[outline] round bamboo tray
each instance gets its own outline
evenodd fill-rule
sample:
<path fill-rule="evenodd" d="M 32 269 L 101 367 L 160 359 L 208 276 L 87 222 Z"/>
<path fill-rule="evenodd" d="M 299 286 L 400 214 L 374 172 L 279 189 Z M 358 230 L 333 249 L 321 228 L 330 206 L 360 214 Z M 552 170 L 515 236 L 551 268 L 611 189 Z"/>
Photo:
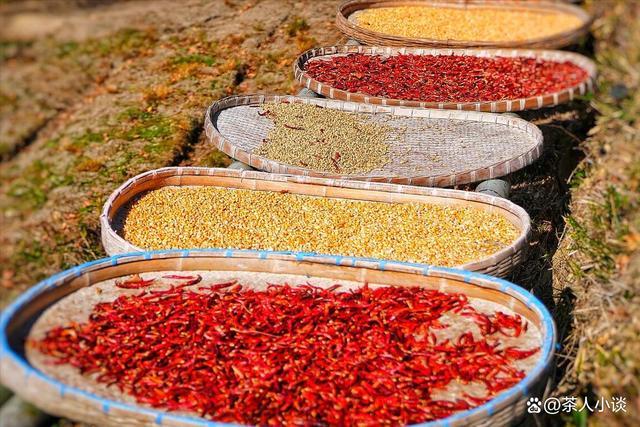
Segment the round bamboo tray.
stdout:
<path fill-rule="evenodd" d="M 455 48 L 478 47 L 512 48 L 516 47 L 527 48 L 561 48 L 571 44 L 588 32 L 589 28 L 593 22 L 593 18 L 583 9 L 577 6 L 559 2 L 547 1 L 536 1 L 530 2 L 499 0 L 355 0 L 349 0 L 339 5 L 336 17 L 336 24 L 339 30 L 349 37 L 367 45 L 422 47 L 442 47 Z M 570 14 L 580 19 L 581 25 L 575 29 L 544 37 L 531 38 L 526 40 L 500 41 L 502 42 L 427 39 L 419 38 L 411 38 L 371 31 L 356 24 L 350 17 L 355 13 L 364 9 L 396 6 L 424 6 L 469 9 L 473 9 L 489 7 L 493 9 L 537 11 L 546 12 L 560 12 Z"/>
<path fill-rule="evenodd" d="M 344 45 L 317 48 L 311 49 L 300 55 L 294 63 L 294 69 L 295 79 L 303 86 L 328 98 L 370 104 L 379 104 L 387 106 L 397 106 L 494 112 L 510 112 L 528 110 L 554 106 L 573 100 L 577 96 L 583 95 L 592 90 L 596 74 L 596 66 L 592 61 L 585 57 L 576 53 L 550 50 L 536 50 L 452 49 L 439 49 L 401 48 L 374 46 Z M 579 84 L 560 91 L 527 98 L 494 101 L 460 102 L 429 102 L 384 98 L 341 90 L 322 83 L 309 76 L 305 69 L 307 62 L 314 60 L 324 60 L 334 56 L 342 56 L 356 53 L 370 55 L 378 55 L 389 56 L 401 54 L 428 55 L 450 55 L 488 57 L 529 57 L 555 61 L 569 61 L 573 63 L 587 71 L 588 77 Z"/>
<path fill-rule="evenodd" d="M 542 338 L 540 356 L 533 368 L 521 382 L 480 406 L 444 419 L 419 425 L 426 426 L 502 426 L 513 425 L 526 415 L 526 402 L 530 396 L 541 397 L 553 366 L 553 351 L 556 339 L 555 325 L 549 313 L 542 303 L 524 289 L 500 279 L 466 271 L 434 267 L 419 264 L 399 263 L 347 257 L 332 257 L 298 253 L 221 250 L 192 250 L 188 251 L 163 251 L 122 255 L 91 262 L 60 273 L 38 284 L 23 294 L 3 312 L 0 318 L 0 366 L 3 383 L 25 399 L 52 414 L 95 424 L 109 426 L 127 425 L 136 426 L 162 425 L 169 426 L 231 426 L 184 414 L 167 412 L 133 404 L 113 397 L 107 398 L 76 385 L 67 384 L 35 368 L 25 357 L 25 340 L 34 324 L 44 311 L 75 291 L 103 281 L 137 273 L 164 271 L 208 271 L 241 272 L 246 275 L 268 273 L 301 275 L 313 278 L 399 286 L 408 285 L 419 286 L 451 292 L 459 292 L 506 306 L 537 326 Z"/>
<path fill-rule="evenodd" d="M 217 148 L 233 158 L 262 171 L 336 179 L 346 179 L 439 187 L 452 186 L 500 177 L 516 171 L 530 164 L 541 155 L 544 137 L 536 126 L 519 118 L 487 113 L 450 111 L 380 106 L 315 98 L 282 96 L 248 95 L 227 97 L 212 104 L 207 111 L 205 118 L 205 130 L 208 138 Z M 273 122 L 267 117 L 262 117 L 257 106 L 267 103 L 304 103 L 331 109 L 368 115 L 372 121 L 382 117 L 385 125 L 393 127 L 397 131 L 389 139 L 389 163 L 382 168 L 363 175 L 350 175 L 318 171 L 269 159 L 254 153 L 273 127 Z"/>
<path fill-rule="evenodd" d="M 272 191 L 321 197 L 396 203 L 425 203 L 481 209 L 504 216 L 509 221 L 520 231 L 519 236 L 509 245 L 489 256 L 455 267 L 505 278 L 524 258 L 527 241 L 531 230 L 529 217 L 525 210 L 508 200 L 483 194 L 471 192 L 380 183 L 334 180 L 300 176 L 290 176 L 271 174 L 260 172 L 210 168 L 180 168 L 170 167 L 150 171 L 137 176 L 126 182 L 111 195 L 105 204 L 100 219 L 103 245 L 108 255 L 143 251 L 147 248 L 138 248 L 122 237 L 122 228 L 129 206 L 140 195 L 148 191 L 168 186 L 211 186 L 262 191 Z"/>

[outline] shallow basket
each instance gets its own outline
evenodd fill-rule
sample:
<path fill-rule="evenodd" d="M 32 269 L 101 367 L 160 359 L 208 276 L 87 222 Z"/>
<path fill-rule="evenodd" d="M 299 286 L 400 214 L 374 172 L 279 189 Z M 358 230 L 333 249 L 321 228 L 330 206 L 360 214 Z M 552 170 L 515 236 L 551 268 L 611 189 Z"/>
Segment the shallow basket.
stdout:
<path fill-rule="evenodd" d="M 472 271 L 476 271 L 504 278 L 523 260 L 530 230 L 530 218 L 524 209 L 505 199 L 472 192 L 379 183 L 335 180 L 298 176 L 277 175 L 260 172 L 210 168 L 180 168 L 171 167 L 149 171 L 132 178 L 115 191 L 106 202 L 100 218 L 103 245 L 108 255 L 142 251 L 146 249 L 134 246 L 120 235 L 129 205 L 140 195 L 148 191 L 168 186 L 211 186 L 262 191 L 271 191 L 322 197 L 395 203 L 427 203 L 450 206 L 477 208 L 501 215 L 511 222 L 520 232 L 518 237 L 509 245 L 489 256 L 456 267 Z"/>
<path fill-rule="evenodd" d="M 349 0 L 339 5 L 336 17 L 336 25 L 345 35 L 364 44 L 372 45 L 423 47 L 451 47 L 455 48 L 476 47 L 490 47 L 509 48 L 513 47 L 532 48 L 561 48 L 576 42 L 580 37 L 587 33 L 593 21 L 593 17 L 580 7 L 564 3 L 549 1 L 518 1 L 496 0 L 362 0 Z M 372 31 L 357 25 L 348 19 L 352 14 L 363 9 L 397 6 L 425 6 L 470 9 L 475 8 L 490 7 L 494 9 L 539 11 L 568 13 L 579 18 L 582 24 L 577 28 L 550 36 L 519 40 L 495 42 L 485 41 L 471 41 L 410 38 Z"/>
<path fill-rule="evenodd" d="M 541 155 L 543 140 L 542 134 L 536 126 L 522 119 L 496 114 L 379 106 L 323 99 L 282 96 L 249 95 L 227 97 L 212 104 L 207 111 L 205 118 L 205 130 L 208 138 L 217 148 L 233 158 L 262 171 L 338 179 L 345 179 L 443 187 L 452 186 L 505 176 L 530 164 Z M 389 163 L 382 168 L 366 174 L 350 175 L 318 171 L 269 159 L 254 153 L 266 137 L 273 125 L 271 120 L 258 114 L 258 106 L 263 103 L 278 103 L 282 102 L 311 104 L 335 110 L 359 113 L 373 118 L 383 115 L 391 119 L 383 123 L 392 127 L 397 137 L 392 137 L 387 140 L 390 147 Z M 437 129 L 444 126 L 451 126 L 446 132 L 431 129 L 428 125 L 435 125 Z M 415 129 L 410 136 L 404 136 L 407 129 Z M 407 125 L 407 118 L 415 119 Z"/>
<path fill-rule="evenodd" d="M 294 63 L 294 69 L 295 79 L 303 86 L 328 98 L 362 103 L 412 107 L 500 112 L 520 111 L 555 106 L 572 100 L 577 96 L 583 95 L 592 90 L 596 72 L 596 65 L 585 56 L 571 52 L 551 50 L 489 49 L 429 49 L 404 47 L 400 48 L 395 47 L 348 45 L 342 45 L 310 49 L 299 56 Z M 569 61 L 582 68 L 588 73 L 586 79 L 577 85 L 556 92 L 533 97 L 498 101 L 456 102 L 427 102 L 376 97 L 361 93 L 349 92 L 323 84 L 309 76 L 305 70 L 306 63 L 312 60 L 324 60 L 336 56 L 342 56 L 356 53 L 389 56 L 401 54 L 428 55 L 447 55 L 489 57 L 528 57 L 554 61 Z"/>
<path fill-rule="evenodd" d="M 416 285 L 448 292 L 462 292 L 469 296 L 482 298 L 507 306 L 538 326 L 542 338 L 540 358 L 529 374 L 517 385 L 501 393 L 490 401 L 474 409 L 458 413 L 445 419 L 422 424 L 426 426 L 503 426 L 512 425 L 522 419 L 526 412 L 526 401 L 531 396 L 541 397 L 553 365 L 553 350 L 556 338 L 555 326 L 549 312 L 533 295 L 519 287 L 503 280 L 466 271 L 432 267 L 426 265 L 378 261 L 347 257 L 332 257 L 295 253 L 219 250 L 193 250 L 155 252 L 121 255 L 88 263 L 53 276 L 30 289 L 5 310 L 0 318 L 0 366 L 3 383 L 22 397 L 50 413 L 60 416 L 100 425 L 224 426 L 228 425 L 194 417 L 149 408 L 114 400 L 110 400 L 63 383 L 34 368 L 25 357 L 24 342 L 37 318 L 47 309 L 74 291 L 107 280 L 131 274 L 158 271 L 232 271 L 305 275 L 311 277 L 389 285 Z"/>

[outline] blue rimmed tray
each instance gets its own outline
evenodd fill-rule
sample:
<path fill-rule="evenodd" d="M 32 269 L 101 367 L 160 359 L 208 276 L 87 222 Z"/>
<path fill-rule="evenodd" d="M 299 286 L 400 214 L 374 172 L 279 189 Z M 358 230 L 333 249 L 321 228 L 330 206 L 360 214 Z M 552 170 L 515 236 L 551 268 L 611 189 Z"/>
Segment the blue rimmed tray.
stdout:
<path fill-rule="evenodd" d="M 33 326 L 46 311 L 73 293 L 101 282 L 131 274 L 164 271 L 216 271 L 252 273 L 291 274 L 314 278 L 324 278 L 333 282 L 352 281 L 386 285 L 414 285 L 451 292 L 462 292 L 469 296 L 500 304 L 524 317 L 540 331 L 540 350 L 538 359 L 525 378 L 515 386 L 499 394 L 485 404 L 441 420 L 422 424 L 426 426 L 499 425 L 510 425 L 520 420 L 526 413 L 526 402 L 530 396 L 539 396 L 543 393 L 553 362 L 553 351 L 556 339 L 555 326 L 549 313 L 542 303 L 524 289 L 503 280 L 473 272 L 416 264 L 347 257 L 323 256 L 302 253 L 215 249 L 209 250 L 163 251 L 120 255 L 84 264 L 51 277 L 30 289 L 5 310 L 0 318 L 0 366 L 3 383 L 27 400 L 54 414 L 102 425 L 170 425 L 174 426 L 227 425 L 189 415 L 165 412 L 133 404 L 122 399 L 108 398 L 82 388 L 63 383 L 51 375 L 33 366 L 25 355 L 25 341 Z"/>

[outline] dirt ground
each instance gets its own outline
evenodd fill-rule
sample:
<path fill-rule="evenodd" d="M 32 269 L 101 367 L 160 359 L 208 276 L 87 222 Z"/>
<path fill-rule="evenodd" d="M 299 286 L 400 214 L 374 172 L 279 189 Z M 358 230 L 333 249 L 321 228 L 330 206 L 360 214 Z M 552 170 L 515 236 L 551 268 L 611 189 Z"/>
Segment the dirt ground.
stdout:
<path fill-rule="evenodd" d="M 70 266 L 105 255 L 99 241 L 98 215 L 107 196 L 126 179 L 149 169 L 172 165 L 226 166 L 231 160 L 211 147 L 202 134 L 203 114 L 208 104 L 222 96 L 245 93 L 296 93 L 291 66 L 297 54 L 311 47 L 346 42 L 333 24 L 337 1 L 238 0 L 132 1 L 0 1 L 0 195 L 0 308 L 38 280 Z M 619 0 L 589 1 L 585 7 L 599 14 L 591 38 L 572 48 L 597 60 L 600 92 L 562 107 L 520 114 L 543 129 L 546 151 L 536 163 L 512 175 L 512 200 L 525 208 L 532 217 L 534 233 L 527 262 L 510 278 L 542 299 L 555 315 L 561 339 L 556 395 L 561 396 L 627 396 L 627 412 L 617 417 L 604 413 L 585 418 L 575 414 L 548 420 L 556 425 L 632 425 L 639 421 L 640 321 L 640 216 L 638 212 L 638 188 L 640 181 L 640 141 L 638 134 L 640 36 L 637 23 L 640 16 L 640 2 Z"/>

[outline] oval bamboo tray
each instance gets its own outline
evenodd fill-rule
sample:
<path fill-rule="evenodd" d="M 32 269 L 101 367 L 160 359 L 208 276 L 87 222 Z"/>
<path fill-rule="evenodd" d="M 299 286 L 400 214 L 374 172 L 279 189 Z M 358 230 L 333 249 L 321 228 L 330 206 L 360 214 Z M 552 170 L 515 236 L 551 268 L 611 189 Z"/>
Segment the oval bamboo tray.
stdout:
<path fill-rule="evenodd" d="M 524 209 L 505 199 L 472 192 L 366 182 L 333 180 L 312 177 L 279 175 L 260 172 L 210 168 L 174 168 L 170 167 L 147 172 L 130 179 L 114 192 L 105 203 L 100 219 L 103 245 L 108 255 L 142 251 L 146 250 L 135 246 L 120 235 L 128 207 L 138 196 L 145 192 L 167 186 L 214 186 L 226 188 L 238 188 L 261 191 L 272 191 L 323 197 L 396 203 L 424 202 L 442 205 L 478 208 L 502 215 L 514 225 L 520 232 L 519 236 L 509 245 L 488 257 L 464 264 L 456 267 L 501 277 L 505 277 L 523 260 L 529 234 L 531 230 L 529 217 Z"/>
<path fill-rule="evenodd" d="M 233 158 L 261 171 L 337 179 L 344 179 L 442 187 L 452 186 L 505 176 L 530 164 L 541 155 L 543 140 L 542 134 L 536 126 L 522 119 L 495 114 L 379 106 L 323 99 L 282 96 L 249 95 L 227 97 L 212 104 L 207 111 L 205 118 L 205 130 L 208 138 L 217 148 Z M 390 146 L 389 163 L 382 168 L 366 174 L 352 175 L 318 171 L 269 159 L 253 153 L 266 137 L 273 125 L 270 119 L 259 115 L 257 106 L 265 102 L 272 103 L 284 102 L 309 104 L 337 110 L 365 114 L 373 118 L 385 115 L 384 123 L 398 129 L 397 138 L 390 138 L 388 142 Z"/>
<path fill-rule="evenodd" d="M 421 47 L 442 47 L 455 48 L 480 47 L 511 48 L 515 47 L 528 48 L 561 48 L 569 45 L 588 32 L 594 18 L 583 9 L 577 6 L 564 3 L 549 1 L 538 1 L 530 2 L 499 0 L 403 0 L 349 0 L 339 5 L 336 17 L 336 24 L 339 30 L 347 36 L 364 44 L 371 45 Z M 573 15 L 579 18 L 582 23 L 578 28 L 549 36 L 517 41 L 504 41 L 500 42 L 449 40 L 411 38 L 371 31 L 356 24 L 349 19 L 352 14 L 364 9 L 395 6 L 429 6 L 467 9 L 489 7 L 496 9 L 554 12 L 561 12 Z"/>
<path fill-rule="evenodd" d="M 396 48 L 390 47 L 350 45 L 312 48 L 298 57 L 294 64 L 295 79 L 303 86 L 328 98 L 370 104 L 427 108 L 467 110 L 490 112 L 513 112 L 555 106 L 572 100 L 577 96 L 583 95 L 593 90 L 593 84 L 596 74 L 596 66 L 591 60 L 579 54 L 561 51 L 525 50 L 444 49 Z M 342 56 L 355 53 L 360 53 L 368 55 L 383 55 L 388 56 L 400 54 L 431 55 L 451 55 L 487 57 L 531 57 L 559 61 L 570 61 L 587 71 L 588 77 L 581 83 L 558 92 L 533 97 L 507 100 L 468 102 L 429 102 L 384 98 L 369 95 L 362 93 L 347 92 L 324 84 L 309 76 L 305 70 L 305 64 L 311 60 L 322 60 L 332 56 Z"/>
<path fill-rule="evenodd" d="M 583 95 L 593 90 L 593 84 L 596 74 L 596 66 L 592 61 L 585 57 L 576 53 L 550 50 L 533 50 L 455 49 L 432 49 L 381 47 L 380 46 L 343 45 L 310 49 L 299 56 L 294 63 L 294 71 L 295 79 L 303 86 L 328 98 L 370 104 L 378 104 L 388 106 L 401 106 L 427 108 L 467 110 L 490 112 L 513 112 L 555 106 L 572 100 L 577 96 Z M 558 92 L 527 98 L 494 101 L 460 102 L 429 102 L 395 99 L 372 96 L 362 93 L 347 92 L 322 83 L 309 76 L 305 70 L 306 63 L 312 60 L 323 60 L 333 56 L 342 56 L 355 53 L 388 56 L 400 54 L 429 55 L 450 55 L 488 57 L 529 57 L 557 61 L 569 61 L 573 63 L 587 71 L 588 77 L 581 83 Z"/>
<path fill-rule="evenodd" d="M 325 279 L 400 286 L 408 284 L 452 292 L 460 292 L 507 306 L 537 326 L 542 336 L 540 356 L 534 367 L 521 382 L 480 406 L 421 426 L 505 426 L 514 424 L 524 417 L 529 396 L 541 397 L 553 365 L 553 351 L 556 339 L 555 325 L 547 309 L 532 294 L 517 286 L 497 278 L 459 270 L 431 267 L 425 265 L 378 261 L 360 258 L 319 256 L 301 253 L 219 250 L 193 250 L 189 251 L 164 251 L 121 255 L 84 264 L 56 275 L 38 284 L 23 294 L 3 312 L 0 318 L 0 366 L 3 383 L 25 399 L 52 414 L 100 425 L 231 426 L 183 414 L 167 412 L 103 397 L 93 392 L 63 383 L 35 368 L 25 357 L 25 340 L 35 322 L 45 310 L 73 292 L 103 281 L 131 274 L 158 271 L 195 271 L 199 270 L 231 272 L 292 274 Z"/>

